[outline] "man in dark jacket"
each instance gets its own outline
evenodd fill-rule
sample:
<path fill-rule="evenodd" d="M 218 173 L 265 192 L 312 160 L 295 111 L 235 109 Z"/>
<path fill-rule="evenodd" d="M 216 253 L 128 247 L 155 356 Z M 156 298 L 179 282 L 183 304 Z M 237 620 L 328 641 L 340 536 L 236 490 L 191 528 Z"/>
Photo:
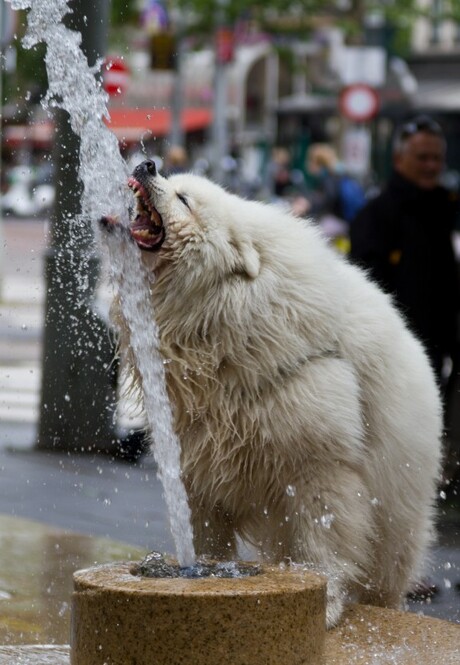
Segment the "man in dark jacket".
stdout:
<path fill-rule="evenodd" d="M 457 197 L 439 185 L 439 178 L 444 167 L 446 143 L 440 126 L 428 117 L 421 116 L 406 124 L 397 132 L 393 148 L 394 172 L 383 192 L 365 205 L 351 225 L 351 258 L 367 268 L 384 289 L 393 294 L 396 301 L 413 331 L 424 344 L 440 383 L 442 379 L 441 371 L 445 357 L 454 359 L 456 351 L 459 292 L 457 270 L 452 243 L 452 233 L 457 212 Z"/>

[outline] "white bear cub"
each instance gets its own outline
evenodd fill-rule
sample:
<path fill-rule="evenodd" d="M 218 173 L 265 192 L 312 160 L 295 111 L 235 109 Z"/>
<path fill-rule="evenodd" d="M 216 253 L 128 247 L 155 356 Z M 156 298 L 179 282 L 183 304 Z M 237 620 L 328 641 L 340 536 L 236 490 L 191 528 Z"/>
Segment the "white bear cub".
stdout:
<path fill-rule="evenodd" d="M 423 561 L 433 537 L 434 503 L 440 464 L 442 421 L 440 400 L 434 376 L 421 344 L 413 337 L 389 298 L 364 273 L 336 254 L 311 226 L 272 206 L 241 199 L 204 178 L 186 173 L 163 178 L 149 159 L 138 166 L 129 181 L 137 202 L 129 231 L 151 273 L 151 303 L 160 332 L 160 350 L 165 362 L 168 392 L 173 404 L 176 431 L 181 443 L 183 476 L 190 502 L 197 553 L 228 560 L 237 557 L 237 536 L 256 547 L 264 561 L 303 563 L 328 574 L 327 626 L 338 623 L 346 598 L 397 608 L 422 571 Z M 129 361 L 129 333 L 117 303 L 113 314 L 121 331 L 121 347 Z"/>

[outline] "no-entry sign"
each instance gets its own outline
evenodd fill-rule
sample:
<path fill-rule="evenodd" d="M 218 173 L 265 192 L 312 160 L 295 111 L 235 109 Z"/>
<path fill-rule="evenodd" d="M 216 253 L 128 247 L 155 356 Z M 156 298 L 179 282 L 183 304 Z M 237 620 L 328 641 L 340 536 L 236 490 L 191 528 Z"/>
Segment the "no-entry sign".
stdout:
<path fill-rule="evenodd" d="M 339 99 L 339 107 L 342 114 L 351 121 L 361 122 L 369 120 L 376 115 L 379 107 L 379 98 L 375 89 L 368 85 L 364 84 L 353 84 L 346 87 L 342 90 Z"/>
<path fill-rule="evenodd" d="M 106 92 L 111 96 L 115 96 L 123 94 L 125 91 L 129 82 L 130 72 L 129 68 L 122 57 L 107 57 L 104 62 L 103 69 L 103 86 Z"/>

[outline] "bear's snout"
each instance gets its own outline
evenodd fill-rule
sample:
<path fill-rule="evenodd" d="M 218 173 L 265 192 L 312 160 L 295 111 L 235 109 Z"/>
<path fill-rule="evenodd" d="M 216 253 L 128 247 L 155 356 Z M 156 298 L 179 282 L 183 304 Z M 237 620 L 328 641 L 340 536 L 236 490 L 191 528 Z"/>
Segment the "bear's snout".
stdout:
<path fill-rule="evenodd" d="M 156 163 L 152 160 L 145 160 L 135 168 L 133 172 L 133 176 L 138 179 L 142 179 L 142 177 L 150 176 L 154 176 L 157 174 Z"/>

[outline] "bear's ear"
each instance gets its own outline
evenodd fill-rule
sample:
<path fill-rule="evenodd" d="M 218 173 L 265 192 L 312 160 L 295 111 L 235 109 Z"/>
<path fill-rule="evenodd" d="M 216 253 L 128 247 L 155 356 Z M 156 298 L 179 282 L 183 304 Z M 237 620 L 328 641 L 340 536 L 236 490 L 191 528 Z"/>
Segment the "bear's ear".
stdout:
<path fill-rule="evenodd" d="M 239 272 L 243 272 L 253 279 L 258 276 L 260 269 L 260 259 L 259 254 L 249 238 L 239 239 L 233 238 L 232 243 L 237 252 L 239 260 L 237 267 Z"/>

